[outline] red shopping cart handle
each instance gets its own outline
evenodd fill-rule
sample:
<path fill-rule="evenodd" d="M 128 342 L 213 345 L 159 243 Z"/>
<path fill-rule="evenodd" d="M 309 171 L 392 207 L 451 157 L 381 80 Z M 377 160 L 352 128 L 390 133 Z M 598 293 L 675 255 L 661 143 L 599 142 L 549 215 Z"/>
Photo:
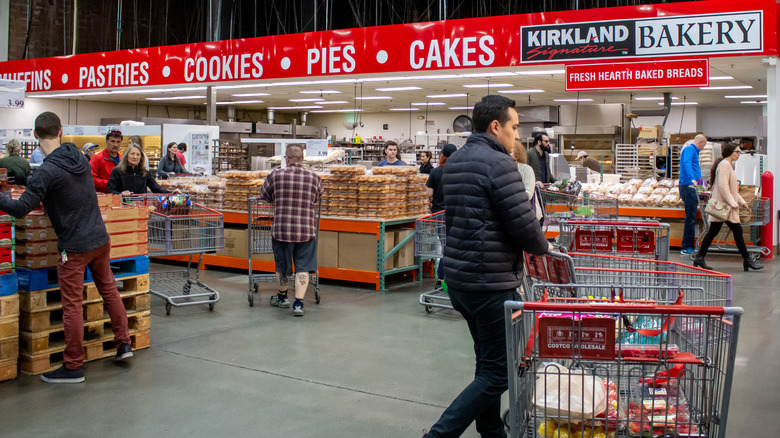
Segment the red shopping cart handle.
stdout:
<path fill-rule="evenodd" d="M 659 226 L 662 225 L 658 222 L 649 222 L 621 221 L 592 221 L 574 220 L 570 220 L 565 223 L 571 225 L 597 225 L 630 226 Z"/>
<path fill-rule="evenodd" d="M 724 307 L 708 306 L 666 305 L 640 304 L 636 303 L 624 304 L 600 303 L 602 302 L 584 304 L 578 303 L 540 302 L 523 302 L 523 310 L 539 312 L 545 311 L 550 312 L 592 312 L 615 313 L 649 313 L 663 315 L 716 315 L 721 316 L 725 315 L 725 311 Z"/>

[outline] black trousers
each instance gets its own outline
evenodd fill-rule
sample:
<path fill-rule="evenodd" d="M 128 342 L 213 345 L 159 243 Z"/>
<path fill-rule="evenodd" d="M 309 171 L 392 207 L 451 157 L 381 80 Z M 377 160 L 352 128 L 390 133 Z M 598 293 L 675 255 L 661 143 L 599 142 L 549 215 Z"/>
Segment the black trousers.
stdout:
<path fill-rule="evenodd" d="M 734 237 L 734 241 L 743 259 L 747 260 L 749 256 L 743 236 L 743 230 L 740 224 L 727 221 L 725 223 L 731 231 Z M 717 222 L 711 221 L 709 229 L 703 240 L 700 248 L 698 252 L 698 256 L 704 258 L 712 242 L 720 231 L 724 222 Z"/>

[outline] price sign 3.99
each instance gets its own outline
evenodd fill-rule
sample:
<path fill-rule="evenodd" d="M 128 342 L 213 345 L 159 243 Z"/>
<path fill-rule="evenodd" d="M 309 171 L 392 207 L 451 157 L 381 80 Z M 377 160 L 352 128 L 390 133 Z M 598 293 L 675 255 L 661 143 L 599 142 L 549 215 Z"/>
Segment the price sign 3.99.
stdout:
<path fill-rule="evenodd" d="M 26 82 L 22 81 L 6 80 L 0 79 L 0 107 L 15 108 L 24 108 L 25 97 Z"/>

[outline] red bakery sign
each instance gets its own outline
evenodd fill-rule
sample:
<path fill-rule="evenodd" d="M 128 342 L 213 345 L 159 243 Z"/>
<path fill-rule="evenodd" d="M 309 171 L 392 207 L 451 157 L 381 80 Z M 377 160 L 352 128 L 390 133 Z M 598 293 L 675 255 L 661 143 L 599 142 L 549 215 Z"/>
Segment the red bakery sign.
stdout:
<path fill-rule="evenodd" d="M 616 60 L 749 55 L 773 56 L 777 53 L 777 5 L 774 0 L 742 0 L 738 2 L 722 1 L 690 2 L 515 15 L 382 26 L 263 37 L 12 61 L 0 63 L 0 78 L 27 81 L 27 92 L 118 89 L 127 87 L 185 85 L 256 85 L 261 81 L 285 79 L 290 84 L 308 84 L 313 76 L 350 75 L 342 80 L 352 82 L 357 75 L 404 72 L 428 72 L 456 69 L 515 67 L 524 65 L 592 62 L 598 59 Z"/>
<path fill-rule="evenodd" d="M 646 62 L 566 65 L 566 91 L 591 90 L 628 89 L 697 87 L 709 85 L 708 68 L 708 60 L 704 59 L 690 60 L 656 61 Z"/>

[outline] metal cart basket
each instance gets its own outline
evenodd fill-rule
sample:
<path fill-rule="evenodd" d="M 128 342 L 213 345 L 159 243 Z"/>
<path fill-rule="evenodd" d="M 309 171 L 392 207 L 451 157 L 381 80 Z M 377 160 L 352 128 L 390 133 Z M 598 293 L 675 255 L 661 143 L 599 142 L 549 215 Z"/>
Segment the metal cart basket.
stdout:
<path fill-rule="evenodd" d="M 739 216 L 741 225 L 750 227 L 754 242 L 758 240 L 758 227 L 763 226 L 770 222 L 771 218 L 771 200 L 767 198 L 756 197 L 747 208 L 739 209 Z M 738 253 L 738 249 L 735 244 L 729 242 L 729 235 L 732 233 L 728 227 L 723 227 L 710 246 L 709 252 L 732 253 Z M 690 254 L 691 261 L 698 255 L 698 249 L 710 226 L 710 216 L 704 212 L 710 197 L 707 193 L 700 196 L 700 208 L 703 224 L 702 229 L 696 243 L 697 251 Z M 762 256 L 767 256 L 771 254 L 771 250 L 765 247 L 756 245 L 748 245 L 747 249 L 750 256 L 751 260 L 755 261 Z"/>
<path fill-rule="evenodd" d="M 560 234 L 556 241 L 568 251 L 617 255 L 629 257 L 659 260 L 668 260 L 670 229 L 669 224 L 652 221 L 585 221 L 560 219 L 559 224 Z"/>
<path fill-rule="evenodd" d="M 742 308 L 699 307 L 666 303 L 616 303 L 586 302 L 573 303 L 554 300 L 548 302 L 505 302 L 510 406 L 508 422 L 511 437 L 574 436 L 580 430 L 583 436 L 653 437 L 725 437 Z M 659 342 L 649 345 L 635 345 L 629 341 L 632 334 L 647 331 L 658 333 Z M 648 319 L 664 322 L 660 329 L 639 329 L 640 321 Z"/>
<path fill-rule="evenodd" d="M 272 239 L 272 228 L 274 217 L 274 206 L 258 196 L 248 198 L 248 272 L 249 288 L 247 296 L 250 307 L 254 305 L 255 294 L 259 292 L 259 282 L 269 282 L 275 280 L 275 274 L 255 274 L 252 267 L 253 254 L 273 254 Z M 320 304 L 319 272 L 310 277 L 310 282 L 314 287 L 316 304 Z M 316 214 L 316 222 L 315 251 L 319 232 L 321 209 L 319 205 Z M 295 284 L 291 280 L 290 284 Z"/>
<path fill-rule="evenodd" d="M 445 216 L 444 210 L 416 219 L 415 244 L 415 256 L 424 259 L 431 259 L 435 261 L 435 266 L 437 269 L 443 255 L 443 249 L 446 243 Z M 441 308 L 452 309 L 453 308 L 446 290 L 446 285 L 421 294 L 419 298 L 419 303 L 425 307 L 426 312 L 431 313 L 434 307 Z"/>
<path fill-rule="evenodd" d="M 541 284 L 548 285 L 548 293 L 557 296 L 569 296 L 572 291 L 571 287 L 561 285 L 576 284 L 582 287 L 620 287 L 630 291 L 640 291 L 650 288 L 661 288 L 675 293 L 678 288 L 697 288 L 703 293 L 686 296 L 685 304 L 709 306 L 730 306 L 732 301 L 732 279 L 730 275 L 694 267 L 680 263 L 605 255 L 582 253 L 565 254 L 557 252 L 552 252 L 544 256 L 524 255 L 524 292 L 527 300 L 536 301 L 541 297 L 533 295 L 534 285 Z"/>
<path fill-rule="evenodd" d="M 616 219 L 619 215 L 618 208 L 618 201 L 616 198 L 600 199 L 547 190 L 540 190 L 536 193 L 540 196 L 540 200 L 544 214 L 544 223 L 545 227 L 552 225 L 558 225 L 561 219 L 572 220 L 595 220 Z"/>
<path fill-rule="evenodd" d="M 170 315 L 172 307 L 188 306 L 208 303 L 209 310 L 213 310 L 220 297 L 219 292 L 200 281 L 199 276 L 203 253 L 224 250 L 224 225 L 223 214 L 195 203 L 188 206 L 168 206 L 164 208 L 154 195 L 135 195 L 125 198 L 126 201 L 144 205 L 150 208 L 148 222 L 148 256 L 190 255 L 186 270 L 179 271 L 159 272 L 150 273 L 150 293 L 166 300 L 166 314 Z M 199 255 L 194 279 L 189 275 L 195 253 Z"/>

